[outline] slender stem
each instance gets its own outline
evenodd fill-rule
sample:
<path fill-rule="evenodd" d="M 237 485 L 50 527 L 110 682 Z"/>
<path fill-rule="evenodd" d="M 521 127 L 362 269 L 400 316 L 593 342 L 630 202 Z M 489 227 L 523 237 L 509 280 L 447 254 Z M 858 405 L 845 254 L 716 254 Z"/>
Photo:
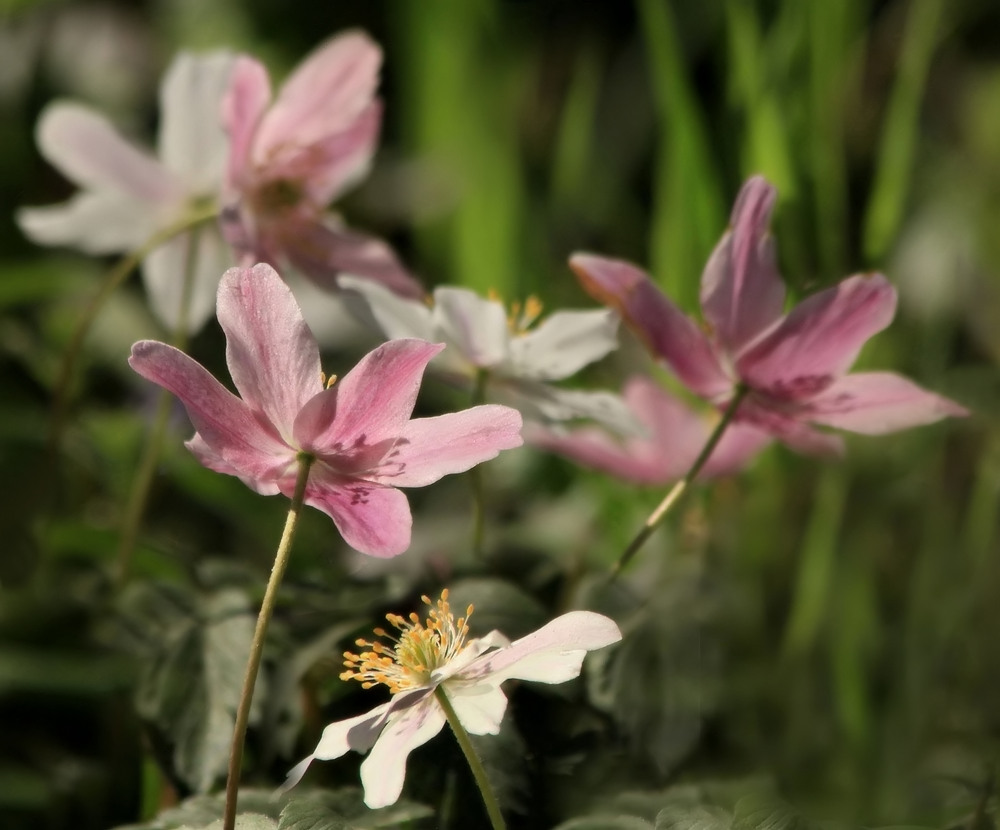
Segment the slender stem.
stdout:
<path fill-rule="evenodd" d="M 112 293 L 149 254 L 175 237 L 216 217 L 217 211 L 215 205 L 192 212 L 176 223 L 155 233 L 138 248 L 124 256 L 108 273 L 98 292 L 86 307 L 72 335 L 62 361 L 55 385 L 53 406 L 49 437 L 49 452 L 54 457 L 60 444 L 69 398 L 69 387 L 83 343 L 96 317 Z"/>
<path fill-rule="evenodd" d="M 614 579 L 628 563 L 650 536 L 665 516 L 699 474 L 718 444 L 727 428 L 734 418 L 736 411 L 748 392 L 748 388 L 740 385 L 715 428 L 689 470 L 668 492 L 611 568 L 610 579 Z"/>
<path fill-rule="evenodd" d="M 484 556 L 484 540 L 486 505 L 485 486 L 480 465 L 476 465 L 469 471 L 473 497 L 473 525 L 472 546 L 474 555 L 480 559 Z M 479 369 L 475 381 L 472 398 L 472 405 L 476 406 L 485 402 L 488 373 L 487 369 Z"/>
<path fill-rule="evenodd" d="M 482 795 L 488 816 L 493 830 L 506 830 L 506 825 L 502 815 L 498 801 L 489 782 L 485 769 L 475 749 L 467 732 L 458 717 L 456 712 L 443 688 L 438 686 L 434 693 L 463 752 Z"/>
<path fill-rule="evenodd" d="M 121 530 L 116 560 L 117 564 L 116 583 L 120 588 L 127 580 L 138 535 L 143 519 L 169 421 L 173 396 L 165 390 L 161 390 L 158 397 L 155 417 L 131 487 Z M 172 339 L 172 345 L 183 350 L 186 344 L 188 333 L 187 329 L 199 240 L 199 228 L 192 229 L 186 254 L 184 274 L 176 327 Z"/>
<path fill-rule="evenodd" d="M 296 483 L 284 529 L 277 551 L 258 617 L 249 655 L 242 691 L 237 710 L 228 770 L 223 830 L 235 830 L 237 800 L 245 739 L 249 719 L 254 688 L 261 661 L 266 633 L 276 602 L 278 590 L 288 563 L 300 513 L 302 509 L 309 472 L 314 458 L 306 453 L 300 453 L 298 459 L 299 466 Z"/>

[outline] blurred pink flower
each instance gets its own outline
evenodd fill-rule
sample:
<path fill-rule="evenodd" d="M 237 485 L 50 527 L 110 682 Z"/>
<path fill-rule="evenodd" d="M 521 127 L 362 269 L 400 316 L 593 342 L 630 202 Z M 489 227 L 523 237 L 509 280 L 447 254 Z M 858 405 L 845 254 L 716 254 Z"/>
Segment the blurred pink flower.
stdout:
<path fill-rule="evenodd" d="M 288 287 L 271 267 L 262 263 L 250 269 L 232 268 L 223 276 L 218 289 L 218 318 L 227 338 L 227 363 L 240 397 L 232 394 L 199 364 L 179 350 L 157 341 L 140 341 L 133 346 L 129 363 L 135 371 L 179 397 L 197 432 L 186 444 L 202 464 L 216 471 L 236 476 L 258 493 L 293 495 L 300 453 L 314 456 L 304 502 L 330 515 L 348 545 L 364 553 L 387 558 L 405 551 L 410 542 L 411 516 L 406 496 L 395 488 L 423 486 L 496 456 L 500 450 L 520 446 L 521 417 L 514 409 L 492 404 L 431 418 L 410 419 L 425 366 L 444 346 L 413 339 L 389 341 L 367 355 L 339 382 L 324 385 L 317 345 Z"/>
<path fill-rule="evenodd" d="M 233 56 L 219 52 L 200 56 L 182 53 L 173 60 L 161 83 L 158 159 L 124 139 L 103 115 L 76 103 L 59 102 L 48 105 L 39 119 L 36 138 L 42 155 L 68 178 L 80 186 L 82 191 L 60 206 L 19 209 L 16 220 L 26 235 L 39 244 L 72 246 L 92 255 L 136 250 L 157 234 L 184 220 L 203 203 L 216 204 L 221 192 L 227 140 L 219 122 L 220 105 L 233 67 Z M 175 330 L 182 316 L 181 304 L 185 294 L 183 275 L 193 234 L 183 233 L 149 254 L 141 269 L 153 312 L 168 329 Z M 219 274 L 234 262 L 230 251 L 213 223 L 199 229 L 191 290 L 185 315 L 187 333 L 199 330 L 212 313 Z"/>
<path fill-rule="evenodd" d="M 375 280 L 404 296 L 421 297 L 424 289 L 402 266 L 389 246 L 381 240 L 348 228 L 326 208 L 368 172 L 377 143 L 383 105 L 375 96 L 382 56 L 380 48 L 362 32 L 347 32 L 329 40 L 310 54 L 285 83 L 273 103 L 267 69 L 248 56 L 238 57 L 223 109 L 223 121 L 232 141 L 226 174 L 227 208 L 223 216 L 223 232 L 240 257 L 249 262 L 264 260 L 276 266 L 285 261 L 329 291 L 337 288 L 337 275 L 349 273 Z"/>
<path fill-rule="evenodd" d="M 624 386 L 623 397 L 636 419 L 646 430 L 642 436 L 619 437 L 595 425 L 566 431 L 534 424 L 526 424 L 524 436 L 527 443 L 565 456 L 578 463 L 638 484 L 659 485 L 680 479 L 689 471 L 711 434 L 713 424 L 670 394 L 650 378 L 636 375 L 630 378 Z M 770 435 L 750 425 L 737 423 L 728 427 L 700 474 L 703 479 L 737 472 L 772 439 Z"/>
<path fill-rule="evenodd" d="M 314 752 L 292 769 L 283 788 L 290 788 L 299 781 L 313 760 L 333 760 L 352 750 L 371 753 L 360 767 L 366 805 L 374 809 L 394 804 L 402 791 L 408 754 L 438 734 L 447 719 L 435 693 L 444 692 L 466 732 L 477 735 L 498 734 L 508 701 L 500 686 L 508 678 L 554 684 L 578 677 L 586 653 L 619 642 L 622 634 L 612 619 L 590 611 L 571 611 L 512 643 L 496 629 L 481 638 L 466 640 L 471 607 L 456 621 L 447 602 L 447 589 L 434 606 L 426 596 L 423 602 L 432 607 L 425 627 L 413 613 L 408 620 L 390 613 L 386 618 L 400 633 L 393 644 L 357 641 L 371 650 L 356 655 L 345 652 L 347 669 L 340 678 L 360 680 L 366 687 L 383 684 L 393 693 L 391 700 L 360 716 L 327 725 Z"/>
<path fill-rule="evenodd" d="M 968 413 L 964 408 L 891 372 L 847 373 L 866 340 L 887 326 L 895 314 L 896 291 L 881 274 L 855 275 L 802 301 L 788 315 L 783 315 L 785 288 L 776 268 L 774 242 L 767 228 L 776 192 L 762 177 L 753 177 L 743 186 L 732 212 L 731 226 L 714 250 L 702 276 L 701 301 L 707 332 L 672 304 L 642 270 L 626 262 L 578 253 L 569 262 L 586 289 L 596 298 L 619 311 L 655 355 L 662 359 L 691 391 L 720 407 L 726 407 L 740 383 L 749 389 L 736 418 L 760 427 L 794 448 L 806 452 L 842 452 L 842 438 L 812 428 L 818 424 L 866 434 L 881 434 Z"/>

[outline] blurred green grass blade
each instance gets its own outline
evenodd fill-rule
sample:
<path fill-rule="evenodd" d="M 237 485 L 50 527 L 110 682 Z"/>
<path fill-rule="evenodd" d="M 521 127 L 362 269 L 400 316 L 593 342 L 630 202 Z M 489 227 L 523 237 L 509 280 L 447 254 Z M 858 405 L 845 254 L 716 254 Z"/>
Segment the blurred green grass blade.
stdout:
<path fill-rule="evenodd" d="M 833 584 L 840 527 L 843 520 L 844 505 L 849 481 L 849 474 L 846 465 L 829 466 L 821 472 L 813 507 L 806 529 L 789 620 L 786 628 L 784 647 L 787 655 L 807 652 L 814 644 L 828 611 Z"/>
<path fill-rule="evenodd" d="M 973 572 L 981 573 L 990 567 L 996 533 L 998 510 L 1000 506 L 1000 432 L 994 430 L 987 440 L 979 462 L 963 523 L 963 547 Z"/>
<path fill-rule="evenodd" d="M 552 185 L 552 196 L 557 205 L 572 205 L 593 174 L 591 167 L 592 145 L 600 87 L 602 66 L 598 51 L 594 46 L 588 43 L 583 46 L 575 62 L 571 81 L 561 113 L 556 138 L 553 162 Z"/>
<path fill-rule="evenodd" d="M 785 122 L 776 92 L 769 83 L 767 75 L 769 51 L 762 40 L 759 22 L 752 5 L 739 0 L 730 0 L 726 6 L 726 25 L 730 75 L 728 80 L 730 97 L 741 109 L 747 122 L 747 134 L 742 153 L 742 172 L 746 175 L 757 173 L 763 174 L 777 187 L 783 198 L 794 202 L 798 197 L 798 185 L 789 145 L 788 128 Z"/>
<path fill-rule="evenodd" d="M 711 156 L 708 130 L 684 64 L 685 57 L 676 25 L 668 4 L 660 0 L 636 0 L 650 68 L 660 133 L 655 162 L 654 202 L 650 228 L 650 270 L 667 292 L 682 308 L 693 309 L 697 304 L 700 273 L 709 253 L 725 227 L 726 212 L 721 194 L 720 175 Z"/>
<path fill-rule="evenodd" d="M 894 240 L 901 221 L 911 178 L 918 135 L 920 106 L 931 60 L 941 36 L 941 20 L 945 0 L 915 0 L 910 6 L 896 81 L 891 94 L 880 140 L 875 178 L 864 221 L 864 254 L 869 263 L 883 259 Z"/>

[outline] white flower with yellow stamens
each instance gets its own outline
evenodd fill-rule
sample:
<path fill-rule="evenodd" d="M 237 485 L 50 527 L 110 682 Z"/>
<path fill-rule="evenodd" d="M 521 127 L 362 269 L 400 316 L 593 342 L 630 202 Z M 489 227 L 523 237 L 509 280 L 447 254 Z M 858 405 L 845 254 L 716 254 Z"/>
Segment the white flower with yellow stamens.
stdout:
<path fill-rule="evenodd" d="M 360 769 L 366 804 L 373 809 L 388 806 L 397 800 L 403 788 L 406 760 L 411 751 L 436 736 L 447 719 L 437 695 L 445 694 L 462 726 L 472 735 L 498 734 L 508 700 L 499 686 L 508 678 L 555 684 L 578 677 L 585 653 L 621 640 L 621 632 L 610 618 L 588 611 L 573 611 L 556 618 L 538 630 L 512 643 L 496 630 L 481 638 L 467 639 L 471 605 L 457 621 L 449 608 L 447 589 L 435 605 L 425 596 L 423 600 L 431 609 L 425 623 L 414 613 L 407 619 L 389 613 L 386 618 L 400 633 L 393 639 L 381 628 L 374 633 L 390 642 L 358 640 L 358 645 L 366 649 L 361 654 L 345 653 L 346 670 L 340 677 L 360 681 L 366 689 L 383 683 L 393 692 L 391 700 L 360 716 L 328 725 L 314 752 L 291 771 L 284 787 L 295 786 L 313 760 L 335 760 L 351 749 L 361 753 L 370 752 Z"/>
<path fill-rule="evenodd" d="M 621 398 L 611 392 L 560 388 L 550 382 L 568 378 L 587 365 L 598 360 L 617 347 L 618 314 L 606 309 L 556 312 L 541 320 L 542 305 L 534 296 L 507 309 L 497 297 L 485 298 L 466 288 L 437 287 L 431 304 L 402 297 L 372 281 L 346 276 L 340 278 L 340 286 L 361 296 L 385 338 L 413 337 L 447 343 L 448 348 L 432 362 L 430 368 L 470 387 L 485 373 L 487 398 L 518 408 L 526 418 L 547 422 L 584 418 L 596 420 L 619 432 L 632 433 L 642 431 Z"/>

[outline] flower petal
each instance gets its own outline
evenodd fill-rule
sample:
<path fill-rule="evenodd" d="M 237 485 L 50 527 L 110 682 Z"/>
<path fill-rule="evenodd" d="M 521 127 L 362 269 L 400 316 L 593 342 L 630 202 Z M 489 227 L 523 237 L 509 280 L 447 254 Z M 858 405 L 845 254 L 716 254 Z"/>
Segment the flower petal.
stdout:
<path fill-rule="evenodd" d="M 323 390 L 318 347 L 289 288 L 269 265 L 259 264 L 251 268 L 232 268 L 223 275 L 218 290 L 218 318 L 227 338 L 227 361 L 233 380 L 243 399 L 250 407 L 264 414 L 287 441 L 291 442 L 293 423 L 306 402 Z"/>
<path fill-rule="evenodd" d="M 810 418 L 805 410 L 794 410 L 788 413 L 776 410 L 771 402 L 758 403 L 751 395 L 740 406 L 737 417 L 737 423 L 750 425 L 771 435 L 796 451 L 804 454 L 835 457 L 843 456 L 844 442 L 840 436 L 822 432 L 810 426 L 803 418 Z"/>
<path fill-rule="evenodd" d="M 235 467 L 208 445 L 199 434 L 195 433 L 193 437 L 184 443 L 187 448 L 203 466 L 213 471 L 239 478 L 245 485 L 260 495 L 276 495 L 282 491 L 275 479 L 264 480 L 245 475 L 241 470 Z"/>
<path fill-rule="evenodd" d="M 769 232 L 769 221 L 776 195 L 775 189 L 758 175 L 745 182 L 738 196 L 730 220 L 731 226 L 711 255 L 702 276 L 701 301 L 703 313 L 723 348 L 734 354 L 778 320 L 782 314 L 785 292 L 784 285 L 777 271 L 774 242 Z"/>
<path fill-rule="evenodd" d="M 425 486 L 449 474 L 463 472 L 482 462 L 496 457 L 500 451 L 520 446 L 522 442 L 520 433 L 522 422 L 520 414 L 512 408 L 496 405 L 481 405 L 458 412 L 435 417 L 409 420 L 401 429 L 398 440 L 375 472 L 375 479 L 387 485 L 406 487 Z"/>
<path fill-rule="evenodd" d="M 332 518 L 345 542 L 359 552 L 381 558 L 389 558 L 403 553 L 410 545 L 412 520 L 406 495 L 394 488 L 358 479 L 351 479 L 324 473 L 320 463 L 314 464 L 306 490 L 305 503 L 324 512 Z M 288 496 L 294 483 L 289 481 Z"/>
<path fill-rule="evenodd" d="M 218 51 L 202 55 L 181 52 L 172 62 L 161 83 L 160 104 L 161 117 L 158 146 L 159 157 L 169 170 L 182 175 L 183 181 L 194 194 L 216 196 L 222 181 L 228 142 L 220 118 L 221 109 L 234 65 L 234 57 L 229 53 Z"/>
<path fill-rule="evenodd" d="M 295 423 L 294 436 L 299 446 L 322 455 L 358 451 L 397 437 L 408 421 L 414 407 L 425 367 L 430 360 L 444 348 L 442 344 L 434 344 L 415 339 L 401 339 L 387 342 L 366 355 L 350 372 L 331 389 L 317 396 L 304 407 Z"/>
<path fill-rule="evenodd" d="M 354 292 L 363 299 L 372 317 L 386 339 L 414 338 L 432 341 L 437 338 L 432 326 L 432 311 L 424 302 L 401 296 L 378 282 L 345 274 L 339 281 L 340 287 L 346 292 Z"/>
<path fill-rule="evenodd" d="M 904 377 L 888 372 L 853 373 L 840 379 L 818 396 L 808 401 L 808 419 L 822 424 L 864 434 L 877 435 L 935 422 L 946 417 L 967 415 L 969 411 L 954 402 L 923 389 Z"/>
<path fill-rule="evenodd" d="M 549 683 L 562 683 L 579 675 L 586 652 L 607 646 L 621 639 L 621 633 L 617 625 L 608 617 L 589 611 L 572 611 L 554 619 L 538 630 L 515 641 L 508 647 L 486 654 L 470 665 L 462 675 L 463 679 L 471 681 L 488 678 L 490 683 L 498 683 L 510 678 Z"/>
<path fill-rule="evenodd" d="M 492 378 L 488 386 L 490 397 L 519 409 L 526 418 L 546 422 L 555 422 L 584 418 L 591 419 L 622 435 L 638 434 L 642 430 L 620 396 L 610 392 L 558 387 L 537 381 L 515 380 L 502 377 Z"/>
<path fill-rule="evenodd" d="M 216 309 L 216 299 L 220 275 L 232 265 L 232 253 L 215 227 L 203 227 L 193 234 L 187 233 L 166 243 L 151 253 L 142 264 L 142 272 L 151 308 L 161 323 L 170 331 L 176 331 L 180 320 L 180 308 L 186 297 L 185 332 L 191 334 L 200 331 Z M 189 245 L 193 243 L 197 246 L 189 290 L 185 290 L 185 271 L 188 266 Z"/>
<path fill-rule="evenodd" d="M 230 186 L 238 187 L 251 172 L 251 154 L 257 128 L 271 98 L 270 83 L 266 68 L 253 58 L 241 55 L 237 58 L 231 71 L 228 88 L 222 102 L 221 110 L 223 127 L 229 136 L 229 159 L 226 170 L 227 181 Z"/>
<path fill-rule="evenodd" d="M 285 83 L 273 105 L 261 122 L 254 148 L 254 161 L 258 164 L 271 161 L 283 152 L 314 144 L 349 128 L 368 106 L 376 91 L 382 56 L 380 47 L 361 31 L 352 31 L 332 38 L 312 52 Z"/>
<path fill-rule="evenodd" d="M 16 219 L 23 232 L 36 244 L 71 246 L 89 254 L 102 254 L 135 249 L 151 237 L 162 224 L 162 220 L 154 205 L 129 195 L 110 190 L 81 191 L 63 204 L 50 207 L 24 208 L 17 211 Z"/>
<path fill-rule="evenodd" d="M 865 341 L 888 325 L 895 313 L 896 291 L 881 274 L 852 276 L 833 287 L 808 297 L 798 305 L 772 330 L 740 356 L 736 365 L 740 377 L 753 387 L 782 400 L 800 400 L 812 397 L 849 369 Z"/>
<path fill-rule="evenodd" d="M 462 726 L 471 734 L 480 735 L 490 734 L 494 735 L 499 733 L 508 700 L 498 684 L 490 682 L 467 684 L 460 681 L 443 686 Z"/>
<path fill-rule="evenodd" d="M 425 743 L 439 733 L 445 722 L 445 716 L 442 709 L 431 695 L 419 704 L 406 709 L 392 716 L 373 747 L 369 755 L 361 765 L 361 778 L 365 793 L 365 804 L 373 810 L 391 805 L 398 799 L 404 783 L 406 762 L 410 753 L 417 747 Z"/>
<path fill-rule="evenodd" d="M 181 199 L 183 194 L 166 169 L 153 158 L 124 139 L 104 117 L 86 107 L 68 103 L 54 103 L 45 108 L 39 120 L 36 138 L 42 155 L 68 178 L 84 188 L 110 189 L 143 201 L 162 203 Z"/>
<path fill-rule="evenodd" d="M 570 259 L 570 264 L 584 288 L 596 299 L 617 310 L 654 353 L 668 364 L 682 382 L 697 395 L 710 400 L 725 396 L 732 387 L 732 382 L 723 371 L 713 346 L 693 321 L 673 305 L 640 269 L 626 262 L 585 254 L 574 254 Z"/>
<path fill-rule="evenodd" d="M 270 481 L 283 476 L 295 459 L 294 452 L 273 433 L 267 430 L 244 402 L 226 389 L 200 365 L 184 353 L 168 345 L 154 341 L 139 341 L 133 345 L 129 363 L 137 373 L 176 395 L 184 405 L 200 439 L 219 458 L 243 476 Z"/>
<path fill-rule="evenodd" d="M 483 298 L 471 290 L 460 288 L 440 287 L 434 290 L 433 318 L 438 331 L 473 365 L 482 368 L 493 368 L 508 359 L 510 336 L 506 312 L 501 302 Z"/>
<path fill-rule="evenodd" d="M 609 310 L 588 311 L 560 311 L 548 316 L 536 328 L 521 336 L 512 338 L 510 344 L 511 373 L 519 377 L 538 380 L 555 380 L 569 377 L 585 366 L 603 357 L 618 346 L 617 332 L 619 321 L 618 314 Z"/>

